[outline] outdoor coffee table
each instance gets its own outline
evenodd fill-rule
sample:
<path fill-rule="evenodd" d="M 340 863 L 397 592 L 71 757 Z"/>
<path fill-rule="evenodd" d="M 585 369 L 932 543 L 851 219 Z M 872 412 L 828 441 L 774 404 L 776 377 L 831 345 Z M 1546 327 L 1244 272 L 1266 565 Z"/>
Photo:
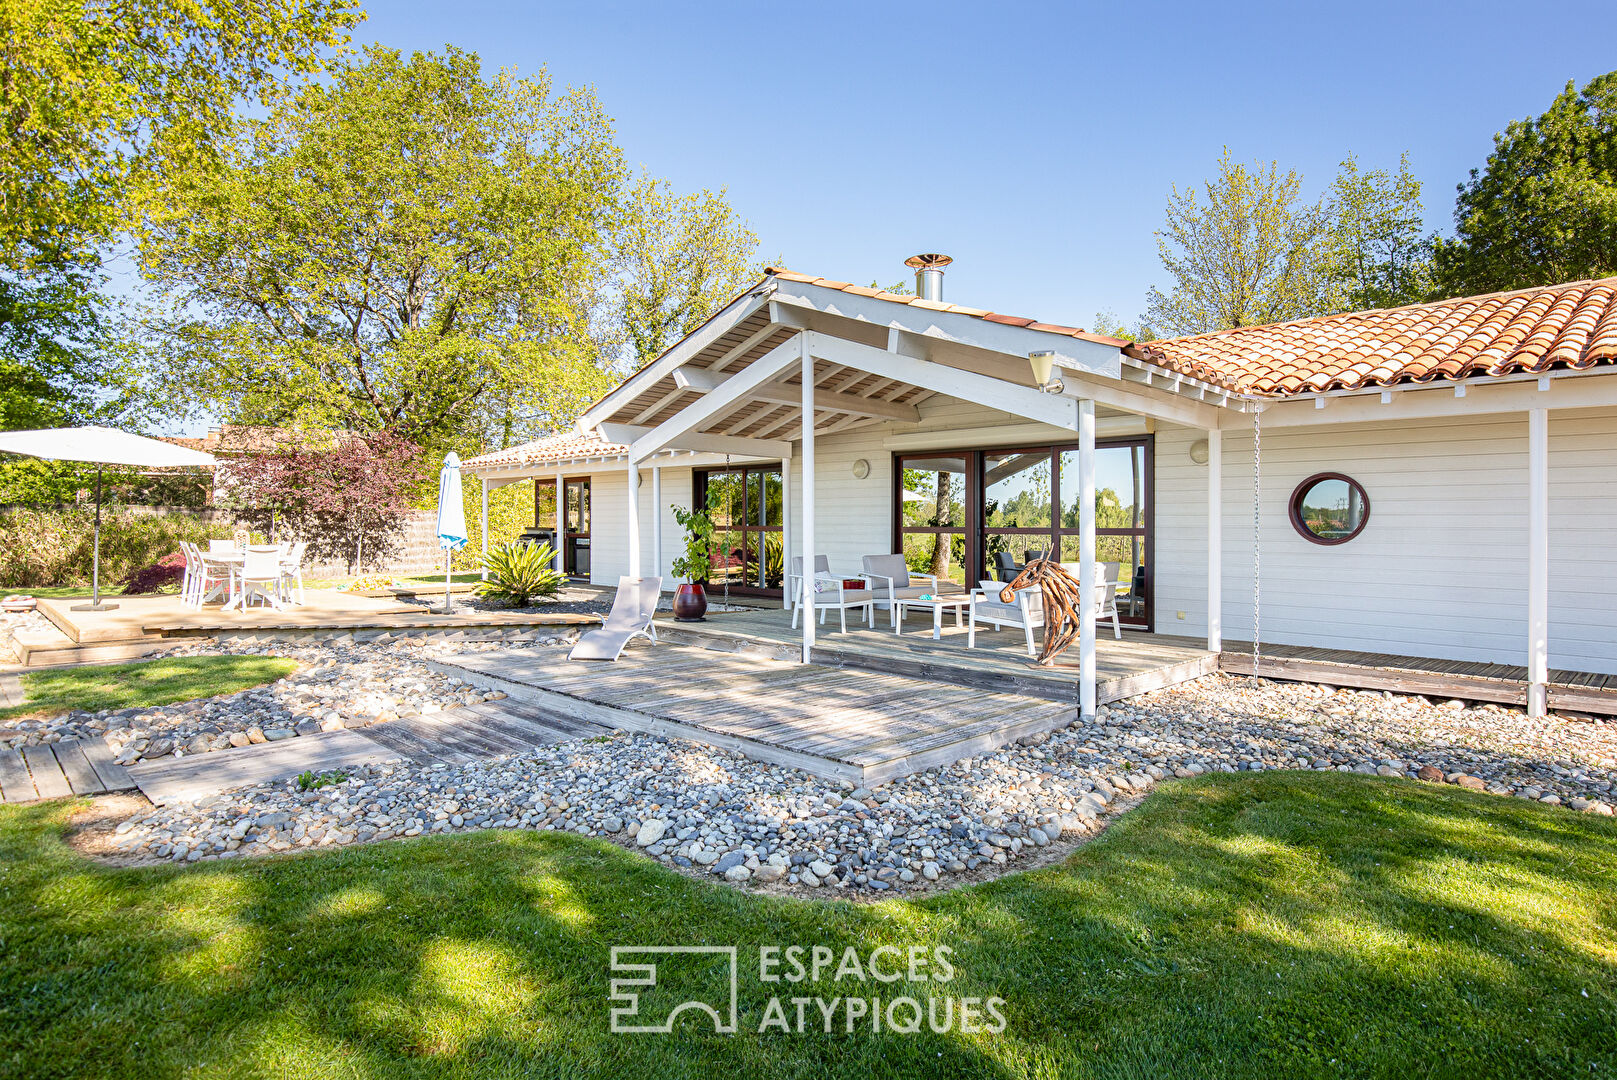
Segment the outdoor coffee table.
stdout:
<path fill-rule="evenodd" d="M 968 632 L 967 648 L 975 648 L 975 621 L 970 611 L 976 600 L 976 595 L 971 592 L 926 598 L 907 598 L 894 600 L 896 609 L 895 634 L 901 633 L 907 610 L 911 608 L 931 609 L 933 620 L 933 640 L 941 640 L 943 611 L 951 608 L 955 611 L 957 628 L 964 626 Z"/>

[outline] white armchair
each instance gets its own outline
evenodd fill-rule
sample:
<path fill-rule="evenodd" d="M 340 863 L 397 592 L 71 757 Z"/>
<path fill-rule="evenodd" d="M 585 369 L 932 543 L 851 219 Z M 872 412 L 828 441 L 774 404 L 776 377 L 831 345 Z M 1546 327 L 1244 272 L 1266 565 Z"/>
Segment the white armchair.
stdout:
<path fill-rule="evenodd" d="M 1038 586 L 1031 586 L 1016 591 L 1013 602 L 1005 603 L 999 597 L 1007 583 L 981 579 L 978 588 L 972 591 L 978 598 L 969 611 L 974 623 L 987 623 L 998 629 L 1021 628 L 1024 632 L 1029 657 L 1036 655 L 1034 630 L 1044 627 L 1042 594 Z"/>
<path fill-rule="evenodd" d="M 791 560 L 790 572 L 787 577 L 786 586 L 789 605 L 795 612 L 802 602 L 803 584 L 803 556 L 794 556 Z M 814 557 L 814 576 L 829 575 L 830 571 L 828 555 L 821 554 Z M 796 623 L 794 614 L 794 628 Z"/>
<path fill-rule="evenodd" d="M 846 582 L 839 576 L 822 573 L 814 576 L 811 580 L 813 609 L 819 612 L 820 622 L 824 624 L 827 613 L 833 609 L 839 612 L 842 633 L 847 633 L 846 613 L 850 609 L 866 611 L 868 625 L 874 629 L 874 593 L 868 588 L 847 589 Z M 792 626 L 796 629 L 803 606 L 801 602 L 794 607 Z"/>
<path fill-rule="evenodd" d="M 897 627 L 897 600 L 915 599 L 924 595 L 937 593 L 939 580 L 935 575 L 911 573 L 903 554 L 863 556 L 863 577 L 874 596 L 874 606 L 890 610 L 892 626 Z"/>

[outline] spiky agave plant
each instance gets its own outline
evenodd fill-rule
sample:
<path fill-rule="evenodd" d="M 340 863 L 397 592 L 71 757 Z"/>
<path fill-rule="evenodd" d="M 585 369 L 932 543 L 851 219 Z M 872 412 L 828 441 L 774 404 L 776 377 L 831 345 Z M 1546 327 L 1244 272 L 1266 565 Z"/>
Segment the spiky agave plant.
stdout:
<path fill-rule="evenodd" d="M 481 596 L 519 607 L 527 606 L 535 596 L 553 597 L 562 583 L 563 575 L 555 567 L 555 553 L 549 544 L 506 543 L 493 547 L 481 561 L 482 568 L 487 570 L 489 577 L 476 583 L 476 591 Z"/>

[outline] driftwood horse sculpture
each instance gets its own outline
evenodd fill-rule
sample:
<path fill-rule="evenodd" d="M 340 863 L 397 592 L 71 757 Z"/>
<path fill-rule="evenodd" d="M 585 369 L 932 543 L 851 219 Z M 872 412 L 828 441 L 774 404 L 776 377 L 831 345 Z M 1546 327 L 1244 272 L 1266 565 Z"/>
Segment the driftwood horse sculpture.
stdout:
<path fill-rule="evenodd" d="M 1000 599 L 1003 603 L 1015 603 L 1015 591 L 1037 584 L 1041 588 L 1044 623 L 1043 646 L 1036 664 L 1048 667 L 1078 637 L 1080 630 L 1081 585 L 1079 581 L 1054 560 L 1043 559 L 1029 562 L 1013 580 L 1001 590 Z"/>

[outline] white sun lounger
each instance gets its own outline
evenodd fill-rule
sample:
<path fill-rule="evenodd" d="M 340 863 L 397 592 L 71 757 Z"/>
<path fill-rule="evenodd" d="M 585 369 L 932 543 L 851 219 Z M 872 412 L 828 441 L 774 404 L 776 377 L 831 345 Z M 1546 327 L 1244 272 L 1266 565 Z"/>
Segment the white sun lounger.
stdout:
<path fill-rule="evenodd" d="M 582 634 L 569 655 L 569 659 L 616 661 L 631 638 L 642 636 L 655 644 L 657 640 L 653 620 L 661 590 L 661 577 L 632 578 L 621 577 L 611 609 L 601 628 Z"/>

